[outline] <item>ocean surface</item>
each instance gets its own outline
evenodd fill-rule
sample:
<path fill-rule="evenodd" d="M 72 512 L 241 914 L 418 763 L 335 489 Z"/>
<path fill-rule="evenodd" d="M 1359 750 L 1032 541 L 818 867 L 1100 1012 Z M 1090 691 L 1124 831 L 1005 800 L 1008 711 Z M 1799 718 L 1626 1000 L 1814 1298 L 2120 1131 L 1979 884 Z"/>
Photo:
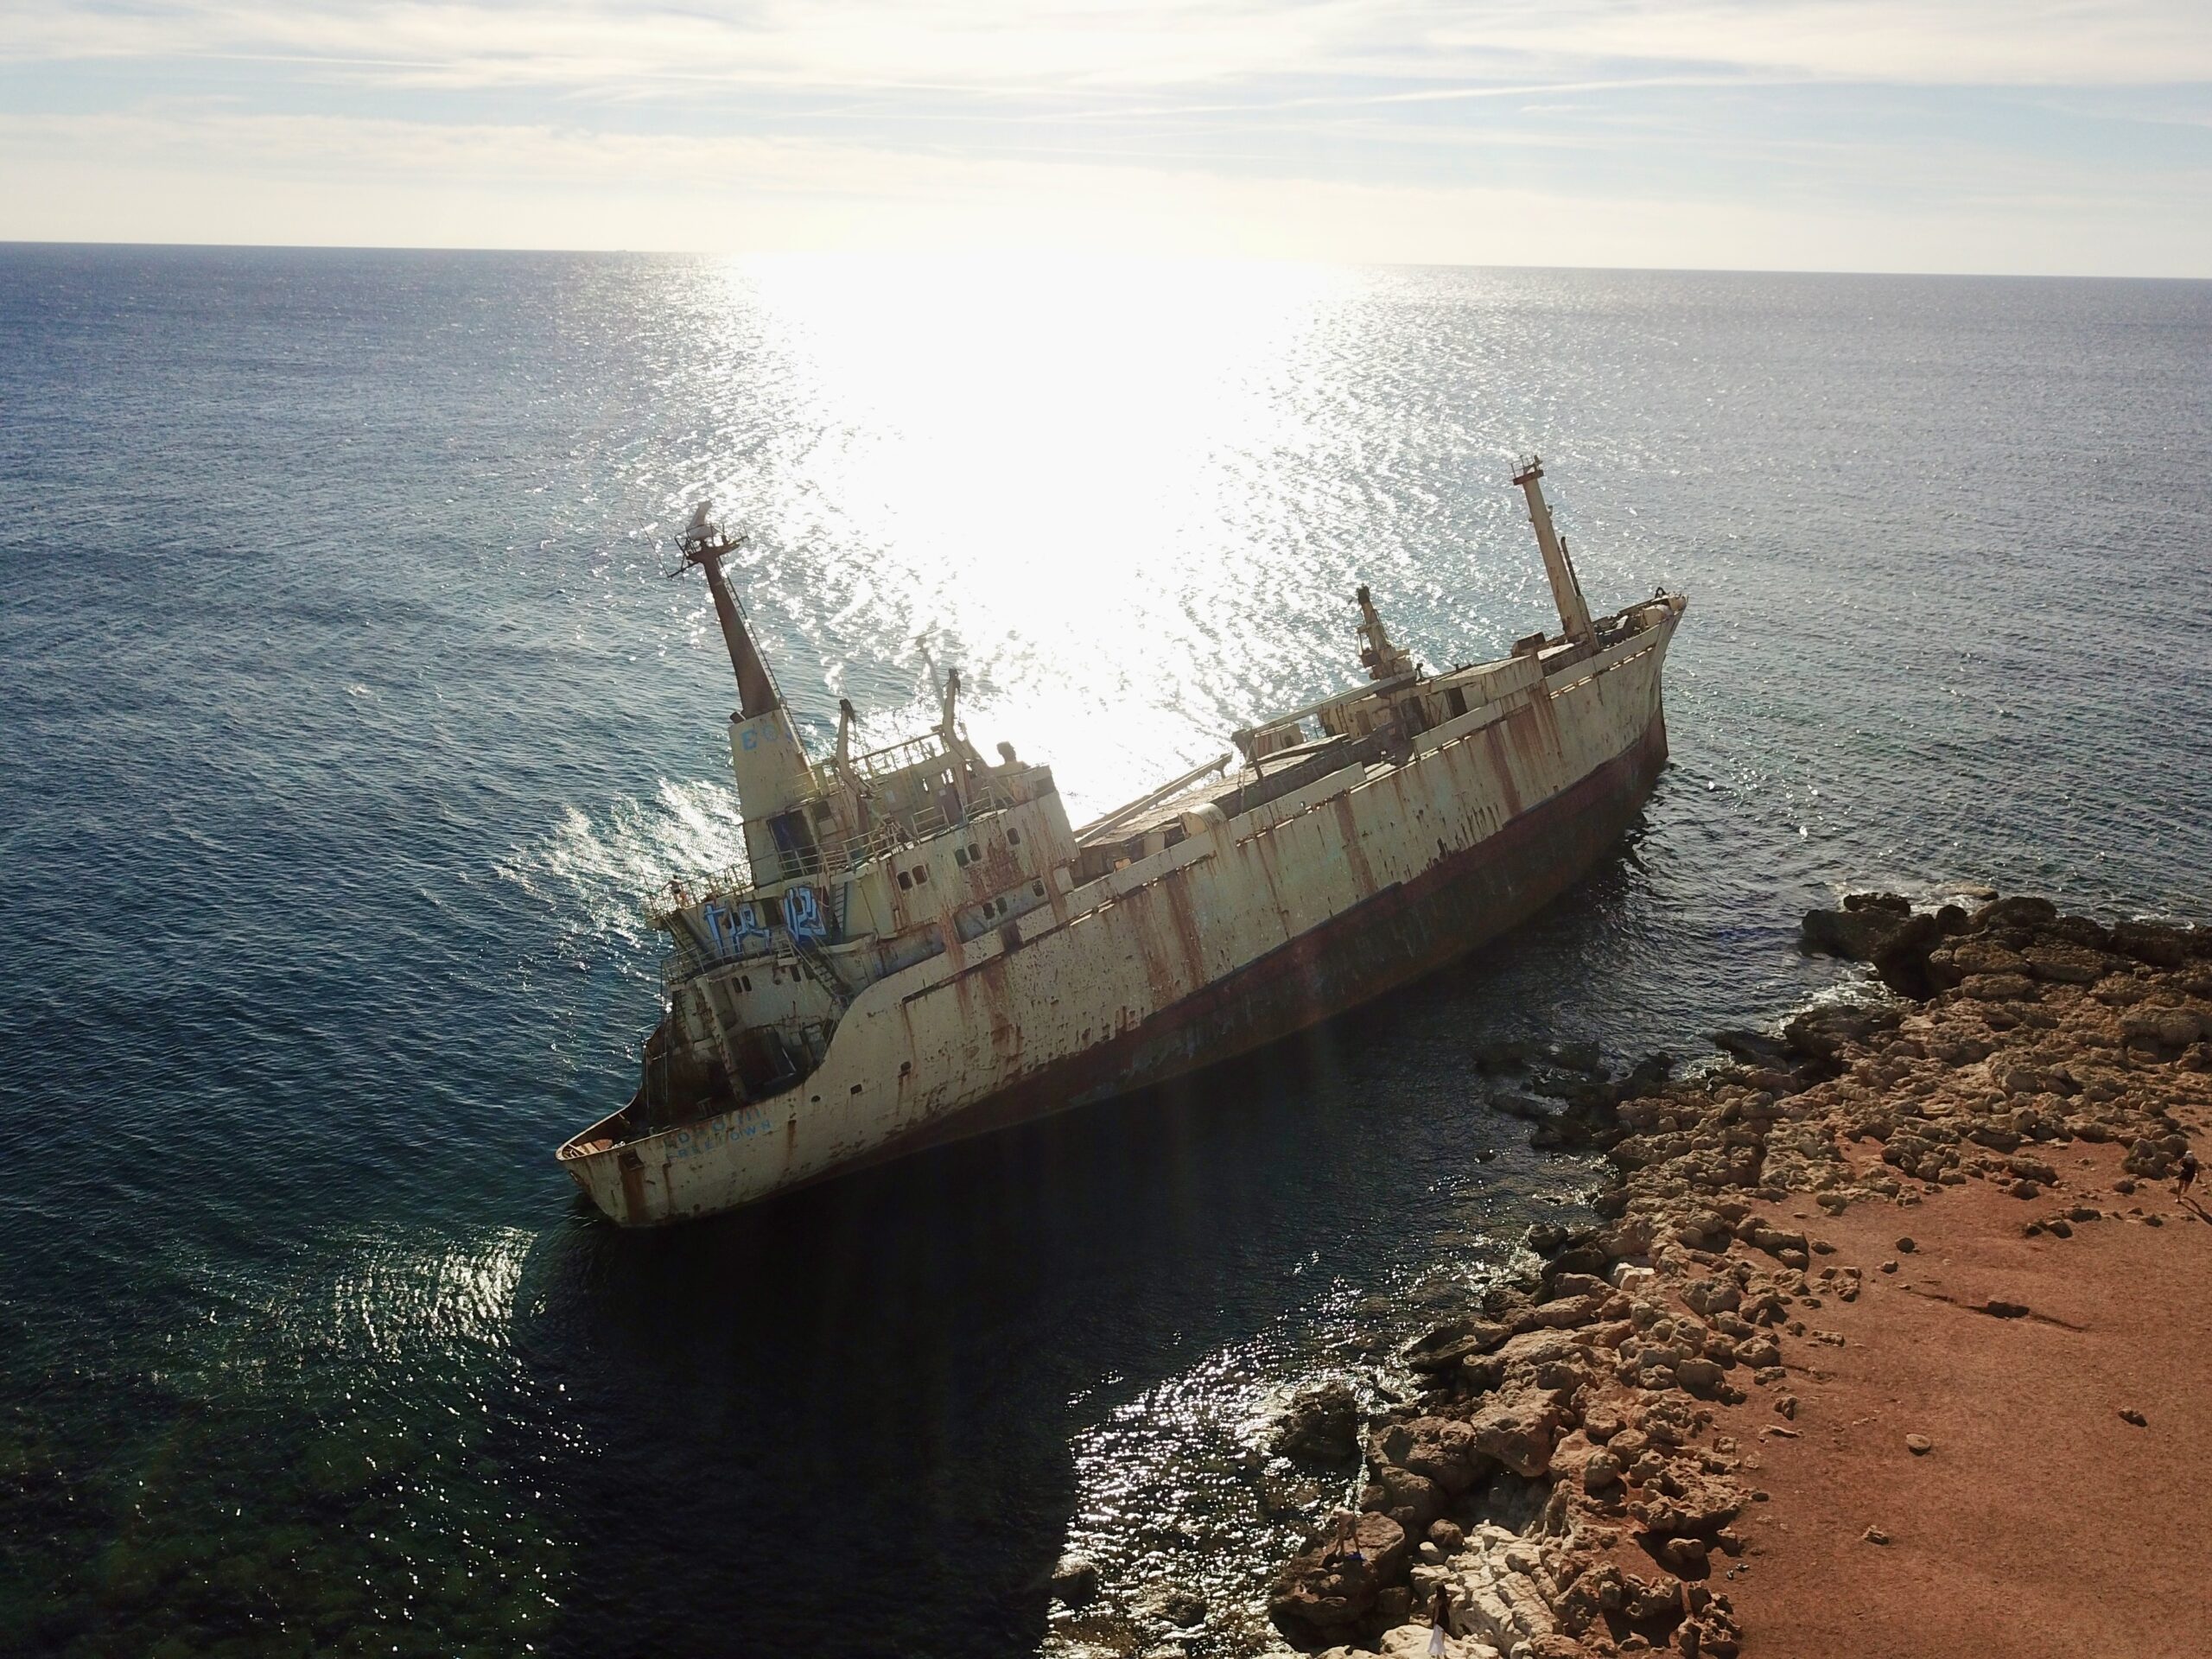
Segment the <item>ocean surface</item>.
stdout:
<path fill-rule="evenodd" d="M 1574 1215 L 1588 1163 L 1531 1151 L 1468 1064 L 1484 1036 L 1595 1038 L 1618 1063 L 1835 993 L 1846 973 L 1794 951 L 1797 913 L 1847 887 L 1989 882 L 2113 913 L 2207 917 L 2212 887 L 2212 284 L 1711 274 L 8 247 L 0 251 L 0 1649 L 64 1654 L 1074 1655 L 1166 1643 L 1165 1591 L 1206 1597 L 1192 1659 L 1264 1649 L 1263 1581 L 1325 1492 L 1263 1456 L 1268 1414 L 1302 1382 L 1386 1377 L 1389 1351 L 1457 1287 L 1508 1264 L 1531 1220 Z M 555 1143 L 624 1099 L 658 988 L 640 895 L 736 848 L 722 734 L 733 688 L 702 588 L 670 579 L 672 533 L 703 496 L 749 532 L 741 583 L 783 686 L 817 738 L 849 694 L 882 735 L 920 725 L 932 666 L 963 670 L 971 733 L 1051 761 L 1079 816 L 1222 751 L 1228 731 L 1356 678 L 1355 583 L 1431 665 L 1491 655 L 1546 620 L 1546 590 L 1509 463 L 1534 448 L 1597 606 L 1679 585 L 1693 600 L 1668 672 L 1673 763 L 1633 836 L 1566 899 L 1460 969 L 1232 1071 L 923 1156 L 727 1220 L 642 1237 L 598 1223 L 550 1160 Z M 1045 1582 L 1065 1548 L 1100 1564 L 1100 1605 L 1071 1622 Z"/>

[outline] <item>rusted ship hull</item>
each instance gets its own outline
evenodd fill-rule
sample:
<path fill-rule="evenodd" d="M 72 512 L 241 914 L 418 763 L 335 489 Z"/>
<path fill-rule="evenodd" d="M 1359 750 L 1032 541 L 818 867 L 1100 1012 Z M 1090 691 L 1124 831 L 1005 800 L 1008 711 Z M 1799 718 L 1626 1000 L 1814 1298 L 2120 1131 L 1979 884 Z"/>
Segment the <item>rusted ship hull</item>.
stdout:
<path fill-rule="evenodd" d="M 1039 882 L 1034 907 L 969 940 L 948 931 L 944 952 L 879 978 L 852 999 L 820 1064 L 796 1088 L 687 1123 L 645 1134 L 620 1113 L 563 1147 L 563 1164 L 602 1211 L 626 1225 L 649 1225 L 713 1213 L 861 1166 L 1136 1090 L 1278 1040 L 1460 958 L 1550 901 L 1616 845 L 1645 799 L 1667 756 L 1660 670 L 1683 602 L 1665 595 L 1638 608 L 1610 647 L 1469 670 L 1471 706 L 1413 737 L 1388 763 L 1357 763 L 1244 811 L 1197 819 L 1185 838 L 1087 882 Z"/>
<path fill-rule="evenodd" d="M 855 1169 L 1135 1092 L 1281 1041 L 1459 962 L 1540 911 L 1592 870 L 1631 829 L 1668 758 L 1663 715 L 1658 715 L 1637 746 L 1586 778 L 1573 790 L 1525 813 L 1490 841 L 1437 862 L 1415 880 L 1392 886 L 1229 977 L 1173 1004 L 1138 1027 L 847 1165 Z"/>

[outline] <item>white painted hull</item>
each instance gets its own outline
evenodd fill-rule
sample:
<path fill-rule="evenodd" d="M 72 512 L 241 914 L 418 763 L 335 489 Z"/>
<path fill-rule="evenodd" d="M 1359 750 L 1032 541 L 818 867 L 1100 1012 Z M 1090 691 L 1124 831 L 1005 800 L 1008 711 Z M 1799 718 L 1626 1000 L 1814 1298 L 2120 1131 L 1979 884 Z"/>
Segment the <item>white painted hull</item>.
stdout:
<path fill-rule="evenodd" d="M 872 1161 L 1124 1092 L 1278 1039 L 1452 960 L 1530 913 L 1583 874 L 1631 822 L 1665 756 L 1660 671 L 1681 610 L 1678 600 L 1658 626 L 1420 735 L 1410 758 L 1394 766 L 1347 768 L 1062 895 L 1045 910 L 875 982 L 853 998 L 817 1070 L 789 1091 L 686 1125 L 590 1151 L 591 1130 L 563 1148 L 563 1164 L 602 1211 L 627 1225 L 706 1217 Z"/>

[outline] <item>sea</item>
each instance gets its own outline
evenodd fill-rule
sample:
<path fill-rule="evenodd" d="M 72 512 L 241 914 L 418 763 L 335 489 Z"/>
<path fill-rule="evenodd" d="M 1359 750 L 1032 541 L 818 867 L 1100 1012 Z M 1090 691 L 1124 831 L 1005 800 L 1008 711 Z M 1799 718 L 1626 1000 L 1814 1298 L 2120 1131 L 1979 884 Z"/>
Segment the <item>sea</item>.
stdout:
<path fill-rule="evenodd" d="M 0 1651 L 66 1655 L 1249 1655 L 1268 1649 L 1267 1578 L 1344 1485 L 1270 1457 L 1268 1428 L 1292 1390 L 1333 1377 L 1382 1398 L 1398 1344 L 1520 1255 L 1529 1224 L 1580 1216 L 1590 1160 L 1533 1150 L 1472 1059 L 1493 1039 L 1595 1040 L 1613 1065 L 1858 990 L 1853 970 L 1798 953 L 1799 915 L 1853 888 L 2033 890 L 2107 917 L 2212 915 L 2212 283 L 843 256 L 758 258 L 14 245 L 0 251 Z M 728 867 L 740 847 L 724 735 L 734 687 L 702 588 L 672 572 L 674 535 L 702 499 L 747 537 L 734 573 L 782 689 L 817 742 L 848 696 L 884 741 L 926 724 L 938 679 L 958 668 L 970 734 L 1052 763 L 1078 819 L 1226 750 L 1230 731 L 1356 682 L 1356 584 L 1428 665 L 1483 660 L 1548 620 L 1548 591 L 1511 472 L 1534 451 L 1595 609 L 1678 587 L 1691 596 L 1665 687 L 1673 760 L 1631 835 L 1549 911 L 1433 980 L 1236 1066 L 854 1176 L 728 1219 L 640 1236 L 601 1223 L 551 1160 L 556 1143 L 626 1099 L 659 988 L 642 899 L 675 874 Z M 1047 1582 L 1065 1553 L 1096 1564 L 1098 1600 L 1071 1613 Z"/>

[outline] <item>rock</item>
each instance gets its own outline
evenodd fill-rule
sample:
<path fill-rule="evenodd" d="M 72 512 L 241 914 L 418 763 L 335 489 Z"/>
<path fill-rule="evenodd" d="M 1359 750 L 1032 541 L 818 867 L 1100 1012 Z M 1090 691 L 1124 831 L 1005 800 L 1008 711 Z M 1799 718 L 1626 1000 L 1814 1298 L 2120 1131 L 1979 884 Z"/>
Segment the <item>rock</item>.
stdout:
<path fill-rule="evenodd" d="M 1783 1046 L 1789 1054 L 1834 1065 L 1849 1046 L 1865 1046 L 1878 1034 L 1897 1028 L 1903 1014 L 1895 1008 L 1838 1005 L 1813 1008 L 1791 1018 L 1783 1027 Z"/>
<path fill-rule="evenodd" d="M 1341 1382 L 1332 1382 L 1294 1395 L 1272 1445 L 1276 1453 L 1294 1459 L 1332 1465 L 1348 1462 L 1358 1454 L 1358 1401 L 1350 1387 Z"/>
<path fill-rule="evenodd" d="M 1547 1265 L 1538 1281 L 1548 1300 L 1587 1297 L 1597 1297 L 1601 1302 L 1610 1296 L 1614 1287 L 1603 1279 L 1591 1274 L 1568 1269 L 1555 1262 Z"/>
<path fill-rule="evenodd" d="M 2042 1188 L 2035 1181 L 2024 1179 L 2018 1179 L 2011 1183 L 2007 1190 L 2014 1198 L 2024 1199 L 2034 1199 L 2041 1195 Z"/>
<path fill-rule="evenodd" d="M 1452 1370 L 1468 1356 L 1484 1353 L 1502 1344 L 1513 1333 L 1510 1325 L 1469 1319 L 1437 1327 L 1404 1349 L 1402 1357 L 1410 1369 L 1424 1372 L 1439 1372 Z"/>
<path fill-rule="evenodd" d="M 1933 1442 L 1926 1436 L 1916 1433 L 1908 1433 L 1905 1437 L 1905 1443 L 1910 1452 L 1916 1456 L 1924 1456 L 1933 1450 Z"/>
<path fill-rule="evenodd" d="M 1489 1470 L 1487 1461 L 1476 1450 L 1474 1432 L 1467 1423 L 1448 1418 L 1425 1416 L 1379 1431 L 1371 1442 L 1379 1461 L 1397 1465 L 1435 1484 L 1448 1497 L 1464 1491 Z"/>
<path fill-rule="evenodd" d="M 2091 984 L 2103 976 L 2109 960 L 2102 952 L 2076 945 L 2061 944 L 2032 945 L 2023 954 L 2028 969 L 2037 979 L 2061 983 Z"/>
<path fill-rule="evenodd" d="M 1888 1259 L 1879 1264 L 1879 1271 L 1885 1274 L 1896 1274 L 1899 1270 L 1899 1262 L 1893 1259 Z"/>
<path fill-rule="evenodd" d="M 1970 939 L 1954 946 L 1950 952 L 1951 965 L 1961 977 L 1999 974 L 2023 974 L 2029 966 L 2026 957 L 1987 939 Z"/>
<path fill-rule="evenodd" d="M 2160 924 L 2126 921 L 2115 924 L 2109 931 L 2109 943 L 2113 951 L 2159 968 L 2179 969 L 2190 953 L 2190 939 L 2185 930 Z"/>
<path fill-rule="evenodd" d="M 1721 1367 L 1713 1360 L 1692 1355 L 1676 1362 L 1675 1369 L 1677 1380 L 1686 1390 L 1701 1398 L 1713 1398 L 1719 1393 L 1725 1380 L 1725 1375 Z"/>
<path fill-rule="evenodd" d="M 1959 989 L 1962 995 L 1977 1001 L 1994 1002 L 2031 1001 L 2037 995 L 2035 983 L 2021 974 L 1988 974 L 1969 976 L 1961 982 Z"/>
<path fill-rule="evenodd" d="M 1985 1302 L 1980 1310 L 1991 1317 L 2001 1319 L 2013 1319 L 2025 1317 L 2031 1311 L 2026 1305 L 1993 1299 Z"/>
<path fill-rule="evenodd" d="M 1458 1523 L 1448 1519 L 1440 1519 L 1432 1523 L 1427 1538 L 1448 1555 L 1458 1552 L 1465 1543 L 1465 1533 Z"/>
<path fill-rule="evenodd" d="M 1599 1049 L 1593 1040 L 1568 1040 L 1547 1045 L 1543 1052 L 1547 1060 L 1565 1069 L 1588 1074 L 1599 1072 L 1601 1065 Z"/>
<path fill-rule="evenodd" d="M 1489 1096 L 1489 1103 L 1492 1109 L 1503 1114 L 1527 1121 L 1540 1122 L 1549 1122 L 1553 1111 L 1542 1102 L 1529 1095 L 1508 1091 L 1497 1091 Z"/>
<path fill-rule="evenodd" d="M 1713 1033 L 1710 1038 L 1715 1046 L 1752 1066 L 1783 1070 L 1787 1068 L 1789 1058 L 1787 1052 L 1777 1039 L 1753 1030 L 1732 1028 Z"/>
<path fill-rule="evenodd" d="M 1438 1483 L 1402 1466 L 1387 1465 L 1374 1470 L 1374 1478 L 1361 1494 L 1362 1509 L 1383 1513 L 1406 1534 L 1417 1535 L 1442 1514 L 1446 1503 L 1446 1495 Z"/>
<path fill-rule="evenodd" d="M 1624 1471 L 1621 1459 L 1611 1452 L 1600 1449 L 1585 1462 L 1582 1481 L 1586 1491 L 1593 1495 L 1605 1493 L 1620 1484 Z"/>
<path fill-rule="evenodd" d="M 1620 1611 L 1631 1594 L 1621 1569 L 1611 1561 L 1599 1561 L 1576 1576 L 1562 1597 L 1558 1611 L 1562 1630 L 1577 1637 L 1598 1626 L 1606 1613 Z"/>
<path fill-rule="evenodd" d="M 2143 1413 L 2134 1408 L 2120 1408 L 2117 1414 L 2125 1421 L 2139 1427 L 2147 1427 L 2147 1420 Z"/>
<path fill-rule="evenodd" d="M 1525 1066 L 1535 1052 L 1533 1045 L 1524 1039 L 1492 1039 L 1476 1043 L 1471 1049 L 1471 1058 L 1478 1069 L 1487 1071 L 1500 1071 L 1516 1070 Z"/>
<path fill-rule="evenodd" d="M 1667 1538 L 1658 1548 L 1656 1555 L 1661 1564 L 1681 1578 L 1691 1580 L 1701 1579 L 1707 1574 L 1708 1553 L 1704 1541 L 1694 1536 L 1677 1535 Z"/>
<path fill-rule="evenodd" d="M 2142 1136 L 2134 1141 L 2122 1164 L 2127 1175 L 2155 1180 L 2165 1179 L 2173 1173 L 2174 1157 L 2160 1141 Z"/>
<path fill-rule="evenodd" d="M 1931 970 L 1930 956 L 1945 941 L 1946 931 L 1942 922 L 1935 915 L 1922 913 L 1909 916 L 1875 947 L 1870 960 L 1882 982 L 1898 995 L 1924 1000 L 1939 988 L 1940 970 Z"/>
<path fill-rule="evenodd" d="M 1510 1396 L 1490 1402 L 1469 1421 L 1477 1450 L 1519 1476 L 1534 1477 L 1548 1470 L 1559 1423 L 1557 1408 L 1550 1394 L 1528 1389 Z"/>
<path fill-rule="evenodd" d="M 1519 1332 L 1539 1330 L 1566 1330 L 1596 1323 L 1611 1293 L 1605 1290 L 1599 1294 L 1560 1298 L 1530 1308 L 1515 1321 Z"/>
<path fill-rule="evenodd" d="M 2024 896 L 1995 900 L 1973 914 L 1968 924 L 1970 931 L 1978 934 L 1993 929 L 2033 928 L 2057 920 L 2056 906 L 2043 898 Z"/>
<path fill-rule="evenodd" d="M 1842 907 L 1847 912 L 1871 911 L 1885 912 L 1893 917 L 1902 917 L 1911 913 L 1910 901 L 1902 895 L 1878 891 L 1867 891 L 1845 894 Z"/>
<path fill-rule="evenodd" d="M 1071 1609 L 1078 1609 L 1089 1604 L 1096 1595 L 1099 1581 L 1098 1569 L 1088 1557 L 1075 1553 L 1063 1556 L 1053 1570 L 1050 1581 L 1052 1592 Z"/>
<path fill-rule="evenodd" d="M 1737 1345 L 1736 1356 L 1739 1363 L 1758 1371 L 1763 1371 L 1770 1368 L 1779 1370 L 1780 1353 L 1778 1342 L 1770 1335 L 1759 1335 L 1741 1341 Z"/>
<path fill-rule="evenodd" d="M 1631 1575 L 1624 1575 L 1624 1583 L 1626 1592 L 1619 1611 L 1631 1623 L 1646 1622 L 1679 1611 L 1682 1604 L 1682 1585 L 1669 1577 L 1648 1582 Z"/>
<path fill-rule="evenodd" d="M 1823 954 L 1866 963 L 1910 918 L 1909 903 L 1903 914 L 1890 906 L 1864 906 L 1835 911 L 1815 909 L 1805 913 L 1801 925 L 1801 946 L 1808 954 Z"/>
<path fill-rule="evenodd" d="M 1203 1621 L 1207 1612 L 1207 1603 L 1204 1598 L 1188 1591 L 1176 1591 L 1169 1593 L 1162 1602 L 1162 1613 L 1169 1624 L 1179 1628 L 1193 1626 Z"/>
<path fill-rule="evenodd" d="M 1873 1544 L 1885 1546 L 1891 1542 L 1891 1535 L 1878 1526 L 1870 1525 L 1862 1535 L 1865 1541 Z"/>
<path fill-rule="evenodd" d="M 1913 1253 L 1916 1249 L 1916 1242 L 1910 1236 L 1899 1236 L 1895 1242 L 1894 1248 L 1902 1255 Z"/>
<path fill-rule="evenodd" d="M 1681 1294 L 1683 1301 L 1699 1314 L 1710 1318 L 1722 1313 L 1733 1312 L 1741 1306 L 1743 1300 L 1741 1289 L 1731 1280 L 1698 1278 L 1686 1285 Z"/>
<path fill-rule="evenodd" d="M 1403 1579 L 1408 1552 L 1404 1530 L 1389 1516 L 1370 1512 L 1359 1517 L 1355 1535 L 1362 1560 L 1329 1556 L 1329 1546 L 1319 1544 L 1293 1558 L 1280 1572 L 1268 1601 L 1270 1618 L 1291 1639 L 1318 1648 L 1360 1625 L 1375 1608 L 1382 1589 Z"/>

